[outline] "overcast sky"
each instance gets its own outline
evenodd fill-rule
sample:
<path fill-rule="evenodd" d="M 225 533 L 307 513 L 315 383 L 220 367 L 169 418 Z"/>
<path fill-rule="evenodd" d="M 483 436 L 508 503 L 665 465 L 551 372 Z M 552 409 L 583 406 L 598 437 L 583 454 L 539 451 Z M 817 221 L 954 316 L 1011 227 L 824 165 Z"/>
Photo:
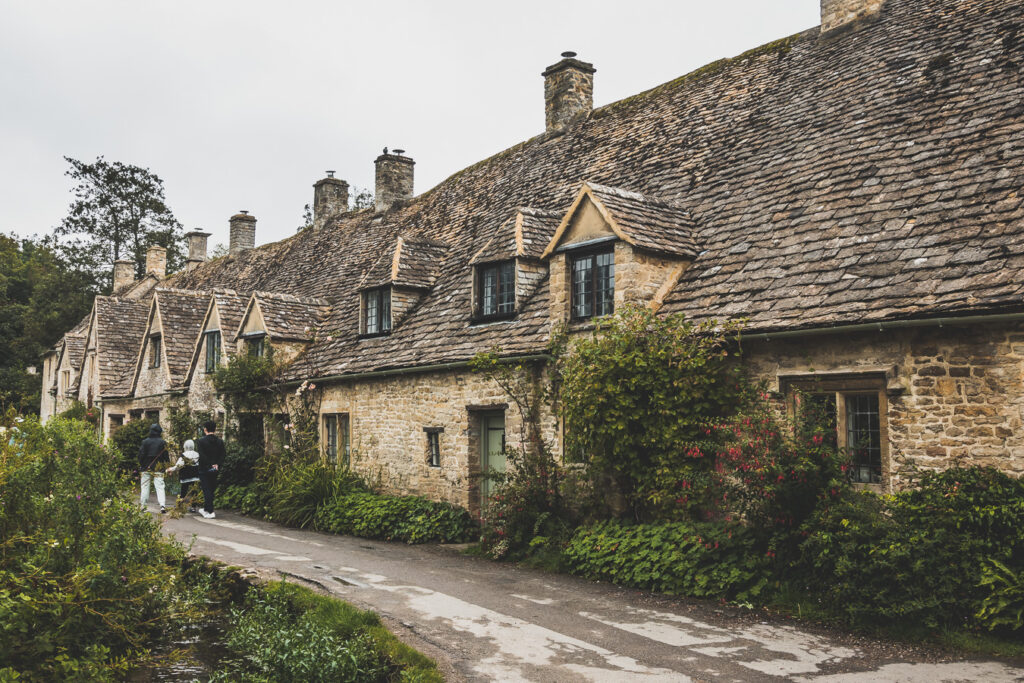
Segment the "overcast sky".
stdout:
<path fill-rule="evenodd" d="M 257 245 L 293 235 L 316 180 L 329 168 L 351 184 L 373 190 L 373 160 L 385 146 L 405 149 L 415 160 L 416 195 L 461 169 L 544 130 L 542 71 L 568 49 L 595 65 L 595 107 L 632 95 L 710 63 L 819 24 L 819 0 L 532 1 L 496 3 L 440 1 L 372 2 L 79 0 L 0 0 L 0 232 L 47 234 L 65 215 L 71 196 L 65 156 L 91 161 L 98 156 L 148 168 L 164 180 L 168 203 L 185 228 L 212 231 L 211 244 L 227 242 L 228 217 L 242 208 L 257 216 Z"/>

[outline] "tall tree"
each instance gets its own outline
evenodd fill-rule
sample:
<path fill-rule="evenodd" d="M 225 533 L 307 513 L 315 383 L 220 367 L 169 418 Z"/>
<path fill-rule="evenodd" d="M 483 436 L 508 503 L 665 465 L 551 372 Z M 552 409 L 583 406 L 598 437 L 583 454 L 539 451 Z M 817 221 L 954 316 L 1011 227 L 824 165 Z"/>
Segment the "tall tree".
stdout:
<path fill-rule="evenodd" d="M 65 173 L 77 183 L 72 191 L 74 197 L 67 215 L 55 231 L 55 235 L 71 237 L 64 245 L 64 252 L 80 260 L 82 265 L 110 281 L 113 262 L 119 259 L 134 260 L 137 278 L 145 275 L 145 254 L 149 246 L 156 244 L 167 248 L 168 272 L 179 269 L 185 260 L 182 227 L 166 203 L 162 180 L 148 169 L 115 161 L 110 163 L 100 156 L 91 164 L 65 156 L 71 168 Z"/>
<path fill-rule="evenodd" d="M 0 411 L 12 406 L 24 414 L 38 412 L 40 397 L 40 374 L 30 375 L 27 368 L 39 365 L 39 356 L 58 341 L 63 333 L 79 322 L 90 310 L 93 297 L 100 289 L 92 273 L 62 258 L 50 240 L 0 235 Z"/>

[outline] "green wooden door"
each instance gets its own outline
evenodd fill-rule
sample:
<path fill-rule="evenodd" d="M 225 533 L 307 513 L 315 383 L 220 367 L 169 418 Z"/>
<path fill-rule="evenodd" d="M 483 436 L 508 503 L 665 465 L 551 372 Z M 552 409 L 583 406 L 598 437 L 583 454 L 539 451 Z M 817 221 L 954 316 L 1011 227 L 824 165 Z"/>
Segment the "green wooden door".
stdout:
<path fill-rule="evenodd" d="M 485 473 L 490 470 L 504 472 L 506 467 L 506 459 L 504 450 L 505 442 L 505 427 L 504 412 L 490 412 L 481 414 L 481 442 L 482 446 L 481 461 L 481 471 Z M 494 483 L 488 479 L 483 479 L 481 492 L 484 506 L 493 490 Z"/>

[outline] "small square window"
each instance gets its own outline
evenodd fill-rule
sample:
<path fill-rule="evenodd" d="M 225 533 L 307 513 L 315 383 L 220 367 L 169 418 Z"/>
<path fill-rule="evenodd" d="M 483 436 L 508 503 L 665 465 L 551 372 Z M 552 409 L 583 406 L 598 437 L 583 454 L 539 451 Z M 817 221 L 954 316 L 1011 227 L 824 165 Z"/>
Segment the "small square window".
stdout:
<path fill-rule="evenodd" d="M 602 251 L 570 256 L 571 272 L 571 318 L 577 320 L 587 319 L 597 316 L 612 315 L 614 306 L 614 252 L 610 249 Z"/>
<path fill-rule="evenodd" d="M 247 342 L 248 355 L 255 357 L 261 358 L 265 356 L 266 352 L 266 336 L 258 336 L 260 337 L 250 338 Z"/>
<path fill-rule="evenodd" d="M 515 315 L 515 261 L 506 261 L 498 263 L 482 265 L 477 267 L 477 310 L 479 318 L 492 318 L 509 317 Z"/>
<path fill-rule="evenodd" d="M 391 332 L 391 292 L 389 286 L 363 292 L 363 307 L 364 313 L 363 324 L 364 334 L 370 335 L 385 334 Z"/>

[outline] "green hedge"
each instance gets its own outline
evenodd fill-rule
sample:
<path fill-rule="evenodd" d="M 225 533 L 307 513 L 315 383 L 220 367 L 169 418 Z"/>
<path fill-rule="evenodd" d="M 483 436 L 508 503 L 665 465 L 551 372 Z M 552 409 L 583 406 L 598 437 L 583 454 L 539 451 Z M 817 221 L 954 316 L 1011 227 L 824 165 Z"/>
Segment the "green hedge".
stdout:
<path fill-rule="evenodd" d="M 816 595 L 855 625 L 918 624 L 930 629 L 972 626 L 984 600 L 999 588 L 991 582 L 983 584 L 985 569 L 997 560 L 1010 574 L 1024 570 L 1024 481 L 1012 479 L 991 468 L 956 468 L 924 476 L 917 488 L 886 497 L 854 492 L 823 508 L 804 525 L 808 535 L 801 548 L 801 556 L 793 568 L 801 589 Z M 983 618 L 981 624 L 998 623 L 1007 616 L 997 610 Z"/>
<path fill-rule="evenodd" d="M 564 552 L 572 573 L 621 585 L 680 595 L 749 600 L 760 594 L 769 583 L 771 572 L 769 559 L 751 531 L 738 525 L 693 522 L 629 525 L 616 521 L 607 521 L 577 530 Z"/>
<path fill-rule="evenodd" d="M 478 532 L 477 526 L 467 510 L 447 503 L 440 503 L 413 496 L 402 497 L 384 496 L 366 492 L 356 492 L 339 496 L 318 508 L 314 524 L 320 530 L 374 539 L 402 541 L 409 543 L 444 542 L 464 542 L 472 539 Z"/>

